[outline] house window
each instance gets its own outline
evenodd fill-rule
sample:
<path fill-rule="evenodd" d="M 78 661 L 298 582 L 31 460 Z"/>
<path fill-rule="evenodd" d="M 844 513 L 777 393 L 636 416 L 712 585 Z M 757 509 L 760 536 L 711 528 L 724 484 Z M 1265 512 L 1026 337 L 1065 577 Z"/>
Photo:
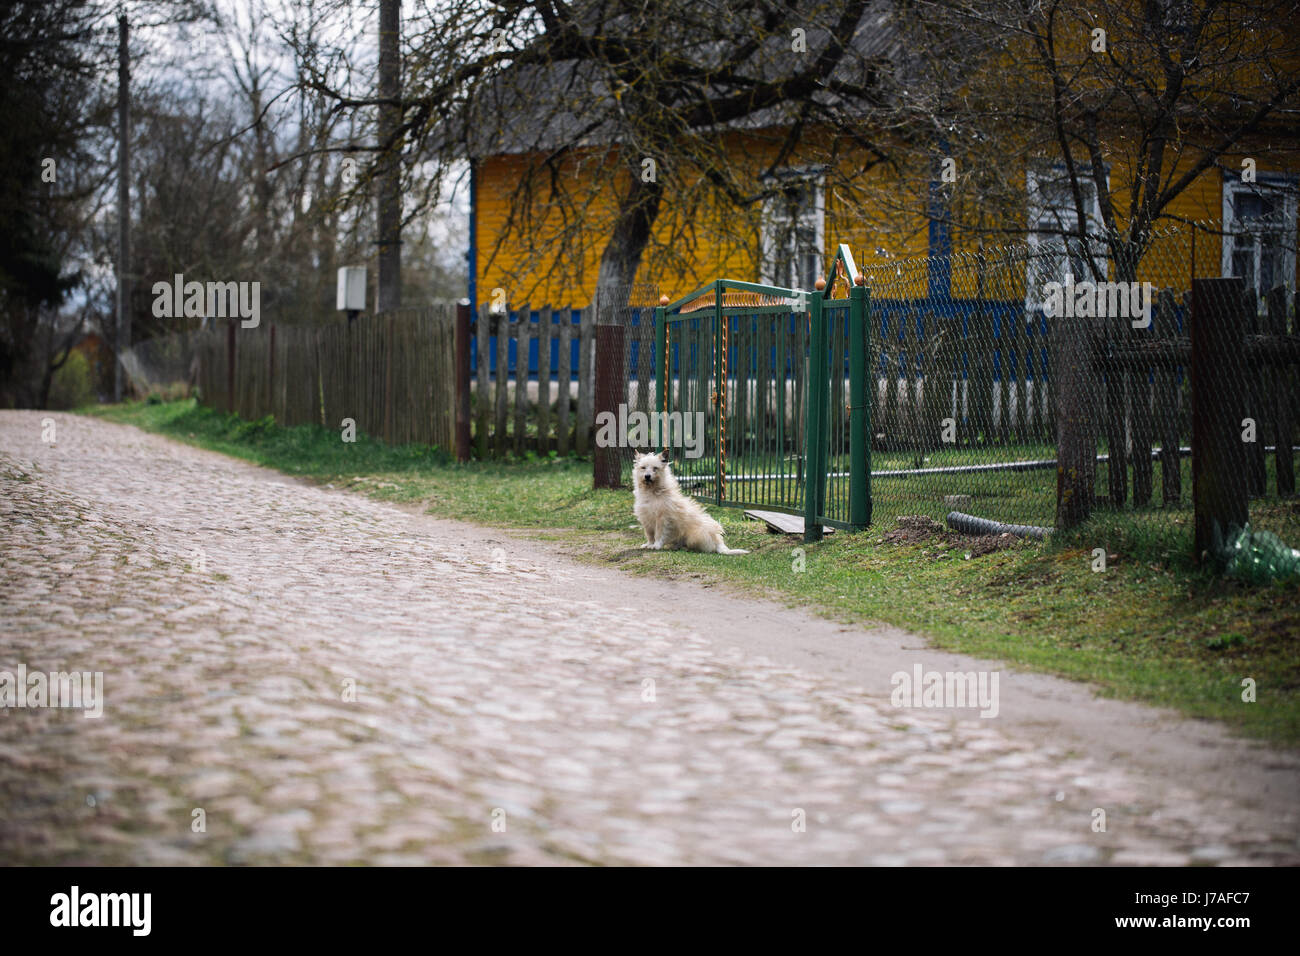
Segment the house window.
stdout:
<path fill-rule="evenodd" d="M 1293 294 L 1295 286 L 1295 240 L 1297 225 L 1297 178 L 1258 172 L 1256 182 L 1242 182 L 1238 173 L 1225 176 L 1223 195 L 1223 216 L 1222 275 L 1244 277 L 1247 287 L 1256 290 L 1257 301 L 1262 309 L 1271 290 L 1280 285 Z"/>
<path fill-rule="evenodd" d="M 821 273 L 824 244 L 824 208 L 822 182 L 820 172 L 792 170 L 777 177 L 778 192 L 766 200 L 763 209 L 761 282 L 787 288 L 811 290 Z"/>
<path fill-rule="evenodd" d="M 1042 311 L 1045 284 L 1052 282 L 1064 283 L 1068 274 L 1077 281 L 1107 279 L 1107 259 L 1104 244 L 1098 239 L 1103 227 L 1096 187 L 1090 167 L 1077 170 L 1086 221 L 1083 228 L 1089 237 L 1085 240 L 1078 239 L 1080 222 L 1068 171 L 1063 164 L 1030 169 L 1027 176 L 1029 258 L 1026 279 L 1026 310 L 1031 313 Z"/>
<path fill-rule="evenodd" d="M 1158 15 L 1155 22 L 1163 26 L 1168 34 L 1183 35 L 1195 21 L 1194 12 L 1191 8 L 1190 0 L 1156 0 L 1155 8 L 1152 12 Z"/>

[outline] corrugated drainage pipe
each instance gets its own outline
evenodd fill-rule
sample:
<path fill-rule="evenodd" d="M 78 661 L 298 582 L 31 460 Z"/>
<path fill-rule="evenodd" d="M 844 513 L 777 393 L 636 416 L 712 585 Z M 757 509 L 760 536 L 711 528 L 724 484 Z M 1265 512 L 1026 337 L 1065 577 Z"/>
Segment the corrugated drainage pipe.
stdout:
<path fill-rule="evenodd" d="M 1052 529 L 1037 526 L 1006 524 L 956 511 L 947 514 L 946 522 L 952 529 L 965 534 L 980 535 L 1010 533 L 1016 536 L 1042 540 L 1052 533 Z"/>

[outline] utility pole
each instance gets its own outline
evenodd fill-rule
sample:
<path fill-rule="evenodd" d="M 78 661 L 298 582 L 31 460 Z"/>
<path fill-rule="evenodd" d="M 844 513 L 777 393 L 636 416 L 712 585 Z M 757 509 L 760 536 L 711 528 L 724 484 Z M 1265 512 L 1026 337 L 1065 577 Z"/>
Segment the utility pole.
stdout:
<path fill-rule="evenodd" d="M 400 143 L 395 139 L 402 117 L 401 107 L 395 103 L 401 94 L 400 28 L 400 0 L 380 0 L 379 43 L 379 97 L 387 101 L 379 106 L 379 145 L 385 150 L 380 155 L 380 167 L 378 177 L 378 285 L 376 311 L 381 312 L 400 307 L 401 301 L 401 188 Z"/>
<path fill-rule="evenodd" d="M 129 273 L 130 238 L 129 225 L 129 68 L 128 50 L 129 28 L 125 7 L 122 7 L 118 17 L 119 46 L 118 51 L 118 137 L 119 151 L 118 174 L 118 216 L 119 222 L 116 327 L 114 391 L 114 402 L 121 402 L 124 384 L 122 356 L 130 344 Z"/>

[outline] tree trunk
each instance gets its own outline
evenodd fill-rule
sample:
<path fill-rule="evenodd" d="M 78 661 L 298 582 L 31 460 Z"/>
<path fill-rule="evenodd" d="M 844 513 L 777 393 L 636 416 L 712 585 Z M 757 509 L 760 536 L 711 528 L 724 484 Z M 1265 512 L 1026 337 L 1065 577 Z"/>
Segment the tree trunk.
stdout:
<path fill-rule="evenodd" d="M 58 366 L 51 359 L 54 330 L 50 328 L 43 343 L 42 358 L 43 369 L 37 400 L 34 406 L 43 409 L 48 408 L 53 376 Z"/>
<path fill-rule="evenodd" d="M 662 204 L 662 187 L 656 182 L 642 182 L 638 164 L 631 169 L 631 181 L 627 193 L 622 197 L 613 231 L 603 252 L 598 273 L 594 300 L 597 308 L 597 324 L 617 324 L 617 314 L 628 305 L 636 274 Z"/>
<path fill-rule="evenodd" d="M 67 363 L 82 326 L 83 319 L 79 321 L 57 347 L 53 347 L 54 330 L 52 328 L 47 338 L 43 373 L 38 400 L 35 406 L 43 409 L 49 407 L 49 396 L 52 386 L 53 375 Z"/>

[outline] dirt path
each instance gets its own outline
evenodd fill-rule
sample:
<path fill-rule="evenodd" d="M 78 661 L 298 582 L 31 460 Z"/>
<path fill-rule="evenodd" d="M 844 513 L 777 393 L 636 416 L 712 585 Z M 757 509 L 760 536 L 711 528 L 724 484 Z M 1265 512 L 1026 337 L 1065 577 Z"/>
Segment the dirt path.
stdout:
<path fill-rule="evenodd" d="M 56 708 L 0 708 L 0 860 L 31 863 L 404 862 L 803 863 L 1300 863 L 1300 759 L 1227 737 L 1215 727 L 1138 706 L 1094 699 L 1086 687 L 927 649 L 922 640 L 889 628 L 861 631 L 699 585 L 646 580 L 572 561 L 550 546 L 325 489 L 121 426 L 49 413 L 0 412 L 0 670 L 103 672 L 103 717 Z M 999 672 L 998 715 L 891 705 L 891 674 L 922 670 Z M 55 419 L 57 443 L 42 442 L 43 417 Z M 1098 808 L 1106 812 L 1106 832 L 1093 831 Z"/>

